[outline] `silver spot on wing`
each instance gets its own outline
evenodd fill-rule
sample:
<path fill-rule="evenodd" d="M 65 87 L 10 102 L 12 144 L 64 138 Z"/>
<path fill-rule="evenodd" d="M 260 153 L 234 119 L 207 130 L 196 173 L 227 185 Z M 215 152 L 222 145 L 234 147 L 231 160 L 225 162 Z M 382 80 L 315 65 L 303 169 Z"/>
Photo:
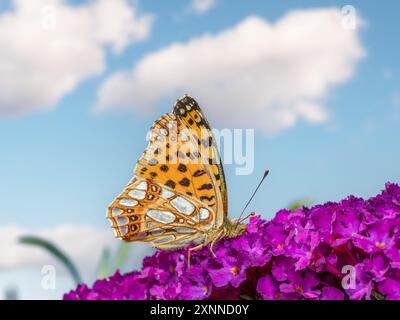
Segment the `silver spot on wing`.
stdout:
<path fill-rule="evenodd" d="M 176 238 L 175 237 L 174 235 L 166 235 L 168 236 L 163 236 L 158 239 L 157 239 L 152 242 L 159 244 L 161 244 L 167 242 L 172 241 Z"/>
<path fill-rule="evenodd" d="M 178 196 L 170 202 L 172 206 L 176 209 L 181 213 L 188 215 L 192 214 L 195 208 L 193 204 L 184 198 L 179 196 Z"/>
<path fill-rule="evenodd" d="M 161 198 L 162 197 L 168 199 L 172 197 L 173 195 L 174 197 L 174 193 L 164 188 L 162 188 Z"/>
<path fill-rule="evenodd" d="M 135 206 L 139 203 L 136 200 L 127 198 L 123 198 L 118 202 L 122 205 L 127 206 Z"/>
<path fill-rule="evenodd" d="M 118 216 L 117 221 L 120 226 L 123 225 L 129 224 L 127 223 L 129 222 L 128 218 L 124 217 L 119 217 Z"/>
<path fill-rule="evenodd" d="M 134 189 L 132 190 L 127 194 L 133 198 L 141 200 L 145 198 L 146 192 L 141 190 Z"/>
<path fill-rule="evenodd" d="M 120 226 L 119 228 L 121 235 L 125 235 L 127 232 L 128 228 L 125 226 Z"/>
<path fill-rule="evenodd" d="M 181 227 L 175 227 L 173 228 L 176 232 L 181 233 L 195 233 L 198 231 L 196 230 L 191 228 Z"/>
<path fill-rule="evenodd" d="M 176 218 L 174 214 L 168 211 L 163 211 L 155 209 L 151 209 L 147 211 L 147 216 L 161 223 L 166 224 L 172 223 Z"/>
<path fill-rule="evenodd" d="M 201 208 L 199 212 L 200 218 L 200 220 L 206 220 L 209 216 L 210 213 L 208 209 L 204 208 Z"/>
<path fill-rule="evenodd" d="M 143 181 L 139 183 L 136 187 L 136 189 L 141 190 L 147 190 L 147 182 L 145 181 Z"/>
<path fill-rule="evenodd" d="M 154 235 L 158 235 L 164 233 L 165 231 L 165 230 L 161 228 L 157 228 L 150 231 L 150 233 Z"/>
<path fill-rule="evenodd" d="M 118 208 L 112 208 L 112 216 L 116 216 L 124 212 L 124 211 Z"/>

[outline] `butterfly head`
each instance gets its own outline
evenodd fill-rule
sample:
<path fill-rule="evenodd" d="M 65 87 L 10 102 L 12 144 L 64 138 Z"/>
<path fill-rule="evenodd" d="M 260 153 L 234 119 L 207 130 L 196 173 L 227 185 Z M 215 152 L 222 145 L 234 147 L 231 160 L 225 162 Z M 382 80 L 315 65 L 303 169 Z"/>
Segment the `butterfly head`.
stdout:
<path fill-rule="evenodd" d="M 225 233 L 228 238 L 234 238 L 239 236 L 243 233 L 244 233 L 247 227 L 247 223 L 242 223 L 250 217 L 256 215 L 254 211 L 247 216 L 246 217 L 233 220 L 226 218 L 225 223 Z"/>
<path fill-rule="evenodd" d="M 240 236 L 246 230 L 247 224 L 241 223 L 235 220 L 231 220 L 227 218 L 225 221 L 225 231 L 226 237 L 230 238 L 234 238 Z"/>

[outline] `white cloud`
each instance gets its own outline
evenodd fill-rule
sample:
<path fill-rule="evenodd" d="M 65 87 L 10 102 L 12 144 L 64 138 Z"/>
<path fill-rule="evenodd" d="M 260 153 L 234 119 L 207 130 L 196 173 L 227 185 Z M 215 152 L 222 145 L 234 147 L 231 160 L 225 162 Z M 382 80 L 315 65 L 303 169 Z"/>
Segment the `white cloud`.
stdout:
<path fill-rule="evenodd" d="M 215 6 L 216 2 L 216 0 L 192 0 L 191 4 L 191 8 L 197 13 L 202 14 L 208 11 Z"/>
<path fill-rule="evenodd" d="M 67 0 L 37 0 L 33 1 L 19 0 L 13 0 L 14 10 L 0 13 L 0 116 L 19 115 L 53 108 L 61 98 L 75 89 L 80 82 L 91 76 L 100 74 L 105 68 L 105 57 L 107 48 L 111 48 L 114 53 L 119 53 L 130 44 L 147 39 L 154 18 L 148 14 L 138 15 L 134 6 L 129 4 L 128 0 L 99 0 L 76 6 L 68 5 Z"/>
<path fill-rule="evenodd" d="M 101 229 L 87 226 L 71 225 L 65 225 L 52 228 L 35 230 L 24 228 L 17 226 L 9 226 L 0 228 L 0 270 L 12 270 L 29 267 L 41 267 L 48 264 L 57 264 L 57 261 L 43 249 L 33 246 L 19 243 L 19 237 L 27 235 L 37 235 L 54 243 L 66 253 L 76 263 L 83 274 L 90 274 L 93 276 L 100 258 L 103 248 L 115 249 L 121 241 L 115 238 L 111 229 Z M 132 244 L 132 257 L 134 257 L 135 263 L 130 263 L 131 269 L 140 267 L 142 259 L 145 255 L 150 254 L 152 251 L 149 246 L 138 244 Z"/>
<path fill-rule="evenodd" d="M 216 34 L 205 34 L 183 43 L 174 43 L 142 58 L 131 71 L 112 74 L 102 85 L 98 94 L 97 111 L 116 109 L 135 109 L 146 113 L 154 108 L 155 103 L 164 98 L 172 99 L 186 92 L 197 98 L 211 119 L 217 121 L 221 125 L 259 128 L 268 133 L 276 133 L 292 126 L 301 119 L 314 123 L 326 121 L 329 113 L 322 104 L 324 100 L 334 87 L 345 82 L 352 76 L 356 64 L 364 54 L 357 29 L 347 29 L 342 27 L 340 10 L 333 8 L 302 10 L 292 11 L 273 24 L 257 16 L 248 17 L 233 27 Z"/>

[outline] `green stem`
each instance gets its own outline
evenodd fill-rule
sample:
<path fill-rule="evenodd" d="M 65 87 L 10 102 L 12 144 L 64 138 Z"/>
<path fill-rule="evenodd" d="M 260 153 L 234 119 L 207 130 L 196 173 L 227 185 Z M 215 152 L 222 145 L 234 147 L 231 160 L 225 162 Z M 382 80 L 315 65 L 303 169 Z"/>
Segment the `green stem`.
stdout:
<path fill-rule="evenodd" d="M 82 283 L 82 280 L 78 271 L 72 260 L 65 255 L 57 246 L 46 240 L 35 236 L 24 236 L 19 238 L 19 241 L 24 244 L 32 245 L 43 248 L 57 259 L 67 268 L 76 284 Z"/>
<path fill-rule="evenodd" d="M 385 300 L 385 297 L 383 295 L 376 291 L 372 291 L 372 296 L 377 300 Z"/>

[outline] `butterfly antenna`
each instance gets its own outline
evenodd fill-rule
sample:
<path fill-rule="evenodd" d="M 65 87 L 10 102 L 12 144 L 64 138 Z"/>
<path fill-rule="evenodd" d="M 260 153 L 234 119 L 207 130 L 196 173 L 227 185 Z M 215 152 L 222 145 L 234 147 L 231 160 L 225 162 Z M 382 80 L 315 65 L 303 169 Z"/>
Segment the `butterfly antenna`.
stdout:
<path fill-rule="evenodd" d="M 237 225 L 242 221 L 246 219 L 247 217 L 241 220 L 241 218 L 243 214 L 254 197 L 260 187 L 265 179 L 268 175 L 269 174 L 269 170 L 266 170 L 262 178 L 257 187 L 243 209 L 238 219 L 237 220 Z M 254 213 L 250 214 L 251 215 Z"/>

